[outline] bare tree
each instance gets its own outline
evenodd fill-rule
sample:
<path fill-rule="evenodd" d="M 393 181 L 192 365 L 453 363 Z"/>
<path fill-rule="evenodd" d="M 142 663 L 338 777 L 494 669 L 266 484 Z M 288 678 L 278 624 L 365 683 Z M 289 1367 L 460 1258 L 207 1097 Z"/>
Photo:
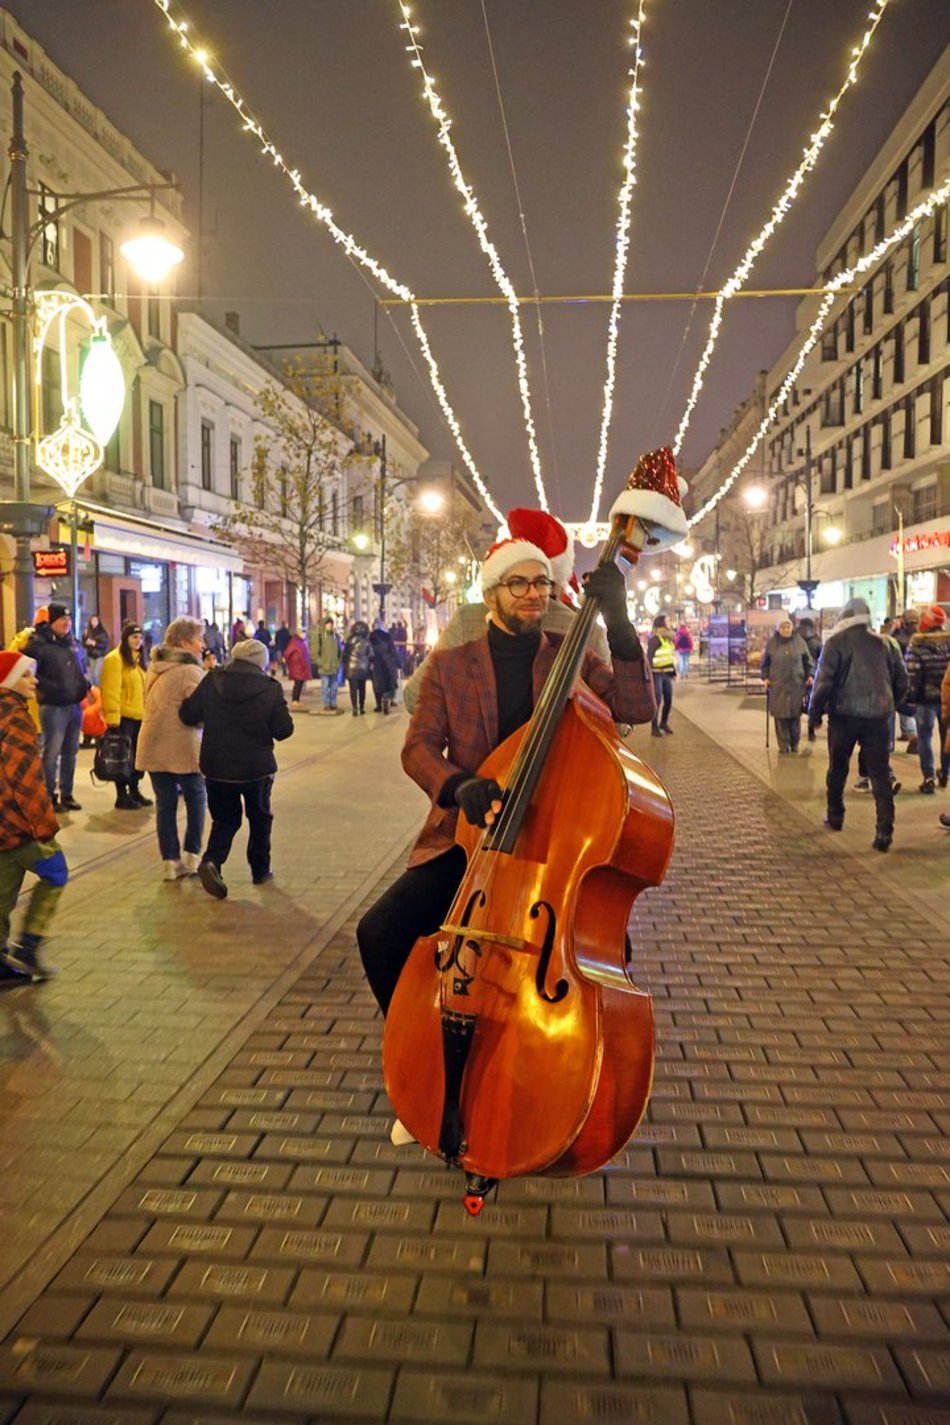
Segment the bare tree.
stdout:
<path fill-rule="evenodd" d="M 267 382 L 256 397 L 257 414 L 268 431 L 257 435 L 252 462 L 246 474 L 251 499 L 237 501 L 232 512 L 215 523 L 214 532 L 236 548 L 246 561 L 295 587 L 300 621 L 307 622 L 310 592 L 320 580 L 330 551 L 343 548 L 346 528 L 346 470 L 350 463 L 363 458 L 354 447 L 343 381 L 329 359 L 303 365 L 290 361 L 283 366 L 283 380 Z"/>
<path fill-rule="evenodd" d="M 394 584 L 404 584 L 410 579 L 416 579 L 433 607 L 443 602 L 457 589 L 462 577 L 463 567 L 473 557 L 462 501 L 453 491 L 439 513 L 426 513 L 409 503 L 394 503 L 387 511 L 387 571 Z"/>
<path fill-rule="evenodd" d="M 729 519 L 721 524 L 726 548 L 722 563 L 730 562 L 735 566 L 745 602 L 749 607 L 769 587 L 782 580 L 784 573 L 775 568 L 767 532 L 766 512 L 750 510 L 737 501 L 729 510 Z"/>

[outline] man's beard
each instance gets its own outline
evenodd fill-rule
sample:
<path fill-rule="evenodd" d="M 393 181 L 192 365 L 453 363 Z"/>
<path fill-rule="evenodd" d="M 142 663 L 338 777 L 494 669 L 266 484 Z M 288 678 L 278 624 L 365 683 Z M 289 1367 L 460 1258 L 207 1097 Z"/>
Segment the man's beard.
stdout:
<path fill-rule="evenodd" d="M 499 620 L 508 632 L 516 636 L 521 636 L 540 633 L 542 617 L 541 611 L 532 618 L 520 616 L 513 612 L 506 613 L 500 607 L 496 611 Z"/>

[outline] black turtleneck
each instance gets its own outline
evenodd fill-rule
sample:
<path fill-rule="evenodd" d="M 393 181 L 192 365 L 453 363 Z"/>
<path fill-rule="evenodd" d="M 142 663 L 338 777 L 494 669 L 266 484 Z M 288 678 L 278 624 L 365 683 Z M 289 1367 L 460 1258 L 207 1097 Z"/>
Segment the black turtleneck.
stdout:
<path fill-rule="evenodd" d="M 503 741 L 512 733 L 530 719 L 533 709 L 532 673 L 534 660 L 540 647 L 540 629 L 519 635 L 508 634 L 493 623 L 488 624 L 488 643 L 496 678 L 499 726 L 499 740 Z"/>

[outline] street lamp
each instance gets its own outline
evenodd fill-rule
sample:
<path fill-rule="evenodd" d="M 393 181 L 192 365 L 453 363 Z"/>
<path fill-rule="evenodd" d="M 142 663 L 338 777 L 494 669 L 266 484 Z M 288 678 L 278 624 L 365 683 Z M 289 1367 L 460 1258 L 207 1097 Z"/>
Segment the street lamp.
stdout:
<path fill-rule="evenodd" d="M 372 586 L 379 597 L 379 623 L 385 627 L 385 607 L 386 597 L 392 586 L 386 582 L 385 573 L 386 547 L 386 501 L 387 491 L 391 492 L 405 485 L 417 483 L 419 476 L 402 476 L 388 483 L 387 449 L 386 434 L 373 444 L 373 452 L 379 462 L 379 582 Z M 420 492 L 419 505 L 427 514 L 437 514 L 445 505 L 445 496 L 439 491 L 431 488 Z"/>
<path fill-rule="evenodd" d="M 34 597 L 30 540 L 46 527 L 52 508 L 30 504 L 30 453 L 34 436 L 30 405 L 30 302 L 29 267 L 33 247 L 42 230 L 78 204 L 107 198 L 120 201 L 150 198 L 154 210 L 155 193 L 177 184 L 140 184 L 79 194 L 42 193 L 55 204 L 30 225 L 29 197 L 40 195 L 27 189 L 27 147 L 24 129 L 24 93 L 21 73 L 14 73 L 12 85 L 13 128 L 8 153 L 10 161 L 11 223 L 13 426 L 15 501 L 4 502 L 3 523 L 15 536 L 15 596 L 17 627 L 32 624 Z M 37 443 L 37 463 L 63 485 L 73 500 L 72 523 L 73 616 L 78 618 L 78 574 L 76 556 L 76 489 L 101 463 L 105 445 L 116 426 L 124 397 L 115 380 L 117 364 L 103 319 L 97 319 L 88 304 L 74 294 L 57 291 L 42 294 L 35 304 L 41 330 L 34 345 L 39 352 L 54 316 L 82 308 L 93 325 L 93 334 L 78 402 L 65 394 L 65 327 L 61 327 L 61 357 L 64 391 L 64 416 L 60 428 Z M 139 253 L 145 259 L 139 275 L 152 286 L 183 258 L 182 250 L 165 238 L 154 212 L 140 224 L 139 234 L 120 249 L 134 262 Z M 106 439 L 99 438 L 112 420 Z"/>

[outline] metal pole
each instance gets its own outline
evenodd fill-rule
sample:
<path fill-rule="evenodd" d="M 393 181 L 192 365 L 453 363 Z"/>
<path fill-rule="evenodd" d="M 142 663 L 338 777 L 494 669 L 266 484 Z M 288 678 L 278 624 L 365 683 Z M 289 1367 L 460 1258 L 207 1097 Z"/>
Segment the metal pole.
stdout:
<path fill-rule="evenodd" d="M 77 633 L 77 638 L 81 636 L 81 624 L 79 608 L 79 578 L 78 555 L 78 505 L 74 495 L 71 504 L 70 533 L 70 549 L 72 592 L 72 614 L 74 629 Z"/>
<path fill-rule="evenodd" d="M 810 585 L 812 578 L 812 459 L 810 425 L 806 430 L 804 478 L 805 486 L 805 545 L 806 579 Z M 812 609 L 812 590 L 809 586 L 806 590 L 807 608 Z"/>
<path fill-rule="evenodd" d="M 379 614 L 380 625 L 385 628 L 385 604 L 386 600 L 385 553 L 386 510 L 385 506 L 387 469 L 387 454 L 386 435 L 383 433 L 378 444 L 380 466 L 379 474 L 380 516 L 380 575 Z"/>
<path fill-rule="evenodd" d="M 30 401 L 28 268 L 29 236 L 29 218 L 27 184 L 27 148 L 24 132 L 24 109 L 22 76 L 16 71 L 12 83 L 13 131 L 8 153 L 10 160 L 12 243 L 11 261 L 13 292 L 12 320 L 13 330 L 13 431 L 15 499 L 25 505 L 30 501 L 30 448 L 32 435 Z M 17 629 L 32 625 L 34 606 L 33 572 L 29 534 L 20 533 L 16 535 L 15 576 L 15 598 Z"/>

